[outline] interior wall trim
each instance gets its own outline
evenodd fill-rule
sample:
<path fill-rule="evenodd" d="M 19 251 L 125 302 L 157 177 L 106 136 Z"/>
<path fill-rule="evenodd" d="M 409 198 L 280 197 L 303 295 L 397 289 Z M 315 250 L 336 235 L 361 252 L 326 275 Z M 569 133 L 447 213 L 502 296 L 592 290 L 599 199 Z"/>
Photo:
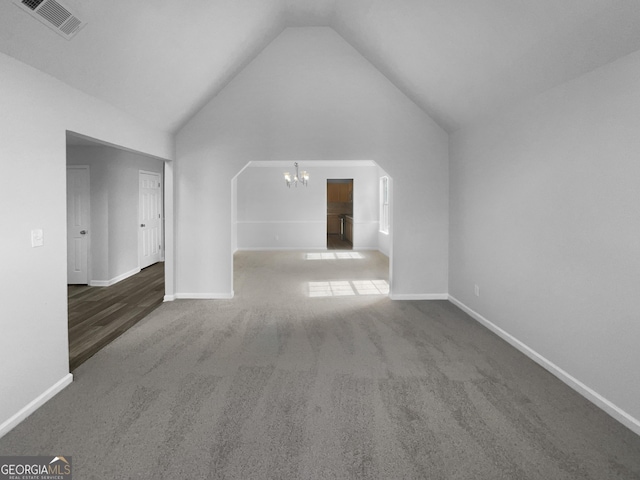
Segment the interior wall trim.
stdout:
<path fill-rule="evenodd" d="M 283 251 L 294 252 L 298 251 L 311 252 L 346 252 L 369 251 L 377 251 L 388 257 L 388 255 L 377 247 L 373 246 L 355 247 L 346 250 L 334 249 L 329 249 L 325 246 L 320 247 L 316 246 L 312 247 L 240 247 L 234 250 L 233 253 L 247 251 Z M 448 300 L 448 294 L 434 294 L 440 297 L 436 299 L 441 299 Z M 419 299 L 417 298 L 409 298 L 412 299 Z"/>
<path fill-rule="evenodd" d="M 390 293 L 389 298 L 393 300 L 449 300 L 449 295 L 446 293 L 422 294 L 396 294 Z"/>
<path fill-rule="evenodd" d="M 231 299 L 234 297 L 234 293 L 232 290 L 231 292 L 217 293 L 177 293 L 174 295 L 174 299 Z"/>
<path fill-rule="evenodd" d="M 70 372 L 57 382 L 12 416 L 0 425 L 0 438 L 5 435 L 54 396 L 61 391 L 73 381 L 73 375 Z"/>
<path fill-rule="evenodd" d="M 326 219 L 321 220 L 272 220 L 268 221 L 254 220 L 239 220 L 235 223 L 240 224 L 322 224 L 326 224 Z"/>
<path fill-rule="evenodd" d="M 315 252 L 324 251 L 328 251 L 325 245 L 322 247 L 318 246 L 314 246 L 312 247 L 258 247 L 239 247 L 235 252 L 250 251 L 304 251 L 311 251 Z"/>
<path fill-rule="evenodd" d="M 477 321 L 534 361 L 544 368 L 570 387 L 628 428 L 638 435 L 640 435 L 640 421 L 597 392 L 592 389 L 516 338 L 481 315 L 454 297 L 449 294 L 449 301 L 458 307 Z"/>
<path fill-rule="evenodd" d="M 165 295 L 163 299 L 163 302 L 170 302 L 175 300 L 176 298 L 176 296 L 172 294 L 173 295 Z"/>
<path fill-rule="evenodd" d="M 111 286 L 125 279 L 137 274 L 141 272 L 141 268 L 137 268 L 130 271 L 117 276 L 109 280 L 92 280 L 89 282 L 89 286 L 100 287 L 106 287 Z"/>

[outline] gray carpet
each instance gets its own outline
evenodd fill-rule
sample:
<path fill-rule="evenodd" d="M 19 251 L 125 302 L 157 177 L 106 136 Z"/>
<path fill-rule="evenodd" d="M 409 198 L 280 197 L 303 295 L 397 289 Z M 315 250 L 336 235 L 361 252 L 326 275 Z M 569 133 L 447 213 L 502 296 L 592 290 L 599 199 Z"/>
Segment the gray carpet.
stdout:
<path fill-rule="evenodd" d="M 303 252 L 280 253 L 239 253 L 235 259 L 236 298 L 226 301 L 180 301 L 164 304 L 130 331 L 76 370 L 74 383 L 0 440 L 0 455 L 72 455 L 76 479 L 159 478 L 298 479 L 640 479 L 640 438 L 612 419 L 446 301 L 392 301 L 382 294 L 388 269 L 385 256 L 363 251 L 365 258 L 306 259 Z"/>

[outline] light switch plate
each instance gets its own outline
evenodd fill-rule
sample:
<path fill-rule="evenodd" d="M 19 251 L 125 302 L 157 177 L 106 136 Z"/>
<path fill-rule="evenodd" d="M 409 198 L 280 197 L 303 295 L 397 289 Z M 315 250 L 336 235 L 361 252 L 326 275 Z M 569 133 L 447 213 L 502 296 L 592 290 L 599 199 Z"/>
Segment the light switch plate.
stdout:
<path fill-rule="evenodd" d="M 31 232 L 31 239 L 32 247 L 38 247 L 43 246 L 44 242 L 43 235 L 43 230 L 41 229 L 33 229 Z"/>

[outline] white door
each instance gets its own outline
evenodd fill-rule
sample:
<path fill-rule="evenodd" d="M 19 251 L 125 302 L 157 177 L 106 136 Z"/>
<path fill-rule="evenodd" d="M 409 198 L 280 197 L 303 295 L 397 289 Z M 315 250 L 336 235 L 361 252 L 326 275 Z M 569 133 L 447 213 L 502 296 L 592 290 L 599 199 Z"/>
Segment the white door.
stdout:
<path fill-rule="evenodd" d="M 161 260 L 162 242 L 162 222 L 161 215 L 162 211 L 161 186 L 161 177 L 159 173 L 146 172 L 140 171 L 139 178 L 139 218 L 140 222 L 139 229 L 139 263 L 141 269 L 151 265 Z"/>
<path fill-rule="evenodd" d="M 68 284 L 88 284 L 88 249 L 90 212 L 89 187 L 90 175 L 88 166 L 67 166 L 67 250 Z"/>

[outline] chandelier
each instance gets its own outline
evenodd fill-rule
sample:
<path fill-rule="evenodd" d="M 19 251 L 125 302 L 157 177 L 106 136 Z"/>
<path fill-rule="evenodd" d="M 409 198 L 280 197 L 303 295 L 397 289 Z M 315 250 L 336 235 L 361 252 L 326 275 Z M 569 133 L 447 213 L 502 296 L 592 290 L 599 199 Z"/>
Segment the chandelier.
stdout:
<path fill-rule="evenodd" d="M 289 172 L 285 172 L 284 176 L 287 187 L 291 187 L 292 183 L 296 188 L 299 182 L 306 186 L 307 186 L 309 178 L 308 172 L 306 171 L 299 172 L 299 167 L 298 162 L 294 162 L 295 172 L 295 176 L 294 174 L 293 178 Z"/>

